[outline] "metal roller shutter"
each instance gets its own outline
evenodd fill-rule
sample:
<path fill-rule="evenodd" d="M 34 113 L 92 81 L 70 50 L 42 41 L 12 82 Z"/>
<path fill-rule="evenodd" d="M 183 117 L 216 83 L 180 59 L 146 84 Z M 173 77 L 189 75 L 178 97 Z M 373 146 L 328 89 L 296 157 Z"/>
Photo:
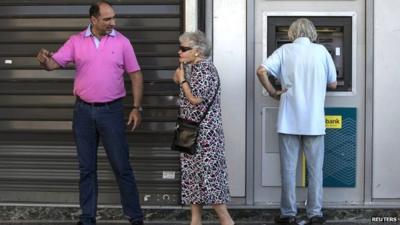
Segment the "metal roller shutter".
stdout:
<path fill-rule="evenodd" d="M 50 203 L 73 204 L 78 203 L 78 166 L 71 128 L 71 122 L 74 100 L 72 89 L 74 72 L 73 67 L 48 73 L 40 68 L 35 58 L 37 51 L 42 47 L 54 51 L 62 45 L 70 35 L 84 29 L 88 23 L 88 1 L 80 0 L 57 1 L 31 0 L 2 0 L 0 4 L 0 202 L 31 203 Z M 135 173 L 143 203 L 147 205 L 176 205 L 179 200 L 179 155 L 169 150 L 176 113 L 177 86 L 171 81 L 171 76 L 177 65 L 178 36 L 183 31 L 183 0 L 126 0 L 124 1 L 111 1 L 118 16 L 117 29 L 129 37 L 134 46 L 145 78 L 144 119 L 140 128 L 133 134 L 127 133 L 131 149 L 131 160 Z M 104 150 L 100 146 L 98 162 L 99 186 L 99 204 L 119 204 L 119 193 Z M 127 76 L 126 116 L 130 109 L 131 101 L 130 83 Z"/>

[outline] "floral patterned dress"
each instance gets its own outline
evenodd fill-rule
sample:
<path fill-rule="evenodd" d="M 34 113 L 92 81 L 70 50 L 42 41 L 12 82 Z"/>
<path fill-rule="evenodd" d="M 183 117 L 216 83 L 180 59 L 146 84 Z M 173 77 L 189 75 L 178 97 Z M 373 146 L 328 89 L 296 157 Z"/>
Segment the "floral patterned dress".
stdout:
<path fill-rule="evenodd" d="M 199 204 L 203 205 L 218 204 L 224 204 L 230 200 L 228 181 L 227 168 L 224 149 L 224 137 L 222 125 L 221 108 L 221 89 L 218 85 L 219 79 L 218 72 L 210 60 L 202 60 L 190 67 L 192 68 L 186 70 L 186 78 L 190 86 L 194 96 L 202 98 L 203 102 L 197 105 L 191 104 L 185 97 L 181 89 L 179 101 L 180 112 L 179 117 L 194 121 L 199 122 L 208 105 L 212 100 L 216 91 L 217 93 L 215 99 L 206 116 L 200 125 L 199 134 L 197 141 L 197 153 L 192 155 L 181 153 L 181 196 L 182 204 Z"/>

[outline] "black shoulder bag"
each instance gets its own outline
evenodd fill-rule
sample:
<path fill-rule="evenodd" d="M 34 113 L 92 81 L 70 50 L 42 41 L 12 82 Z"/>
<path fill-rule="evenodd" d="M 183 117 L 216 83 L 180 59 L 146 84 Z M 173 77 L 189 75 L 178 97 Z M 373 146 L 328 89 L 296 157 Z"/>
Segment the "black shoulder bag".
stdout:
<path fill-rule="evenodd" d="M 193 155 L 196 153 L 197 138 L 198 136 L 200 123 L 202 122 L 208 113 L 209 110 L 214 102 L 216 96 L 220 85 L 219 78 L 218 79 L 218 85 L 212 100 L 209 104 L 206 110 L 202 116 L 199 122 L 188 120 L 178 117 L 177 119 L 176 126 L 174 134 L 173 142 L 171 146 L 171 150 L 173 150 Z"/>

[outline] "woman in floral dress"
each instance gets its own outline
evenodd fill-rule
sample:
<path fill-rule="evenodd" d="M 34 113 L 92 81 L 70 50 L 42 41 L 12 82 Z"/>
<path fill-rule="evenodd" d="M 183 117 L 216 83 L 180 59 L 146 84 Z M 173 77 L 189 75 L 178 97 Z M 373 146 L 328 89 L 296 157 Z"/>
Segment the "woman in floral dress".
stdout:
<path fill-rule="evenodd" d="M 224 146 L 224 137 L 222 125 L 221 108 L 221 93 L 220 82 L 217 70 L 213 64 L 207 57 L 210 55 L 211 47 L 208 40 L 202 32 L 199 31 L 195 32 L 186 32 L 179 37 L 180 45 L 178 53 L 180 65 L 173 76 L 173 80 L 180 85 L 179 106 L 179 117 L 189 120 L 199 122 L 209 106 L 208 112 L 200 124 L 199 133 L 197 140 L 197 152 L 193 155 L 181 153 L 181 185 L 182 191 L 181 195 L 182 203 L 187 205 L 191 205 L 191 225 L 201 225 L 201 213 L 203 205 L 212 205 L 218 216 L 221 225 L 233 225 L 234 223 L 227 209 L 226 204 L 230 199 L 227 170 Z M 212 103 L 212 101 L 215 94 L 215 99 Z"/>

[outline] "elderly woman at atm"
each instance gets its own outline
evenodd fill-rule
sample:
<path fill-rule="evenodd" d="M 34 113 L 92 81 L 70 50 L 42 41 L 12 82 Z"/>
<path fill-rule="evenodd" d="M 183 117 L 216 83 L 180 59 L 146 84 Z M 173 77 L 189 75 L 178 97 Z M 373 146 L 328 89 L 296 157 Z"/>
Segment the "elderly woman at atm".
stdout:
<path fill-rule="evenodd" d="M 280 216 L 275 219 L 277 224 L 296 224 L 296 173 L 299 151 L 303 150 L 307 159 L 308 185 L 308 190 L 306 210 L 309 220 L 307 224 L 317 225 L 325 222 L 322 212 L 323 192 L 323 171 L 325 122 L 324 115 L 324 104 L 327 86 L 332 89 L 336 89 L 336 72 L 332 58 L 323 45 L 313 43 L 317 37 L 316 29 L 310 20 L 302 18 L 292 23 L 288 31 L 288 35 L 292 43 L 286 44 L 279 48 L 265 60 L 257 70 L 257 75 L 263 87 L 268 91 L 269 95 L 280 100 L 277 128 L 279 134 L 281 177 L 282 182 Z M 267 73 L 279 79 L 282 85 L 282 91 L 276 90 L 267 78 Z"/>
<path fill-rule="evenodd" d="M 191 205 L 191 225 L 201 225 L 201 213 L 203 205 L 212 205 L 218 216 L 221 225 L 233 225 L 234 223 L 227 209 L 226 204 L 230 199 L 228 183 L 227 167 L 225 158 L 224 141 L 221 113 L 221 89 L 219 83 L 219 75 L 214 65 L 207 57 L 210 55 L 211 47 L 208 40 L 202 32 L 199 31 L 195 32 L 186 32 L 180 36 L 179 59 L 180 64 L 173 76 L 173 80 L 180 86 L 179 105 L 179 117 L 185 119 L 198 122 L 208 106 L 210 109 L 200 124 L 197 142 L 197 152 L 193 155 L 181 153 L 181 198 L 183 204 Z M 214 103 L 211 101 L 215 95 Z"/>

